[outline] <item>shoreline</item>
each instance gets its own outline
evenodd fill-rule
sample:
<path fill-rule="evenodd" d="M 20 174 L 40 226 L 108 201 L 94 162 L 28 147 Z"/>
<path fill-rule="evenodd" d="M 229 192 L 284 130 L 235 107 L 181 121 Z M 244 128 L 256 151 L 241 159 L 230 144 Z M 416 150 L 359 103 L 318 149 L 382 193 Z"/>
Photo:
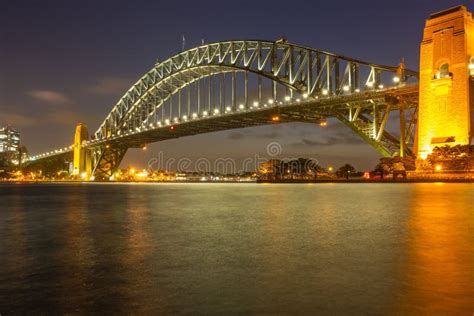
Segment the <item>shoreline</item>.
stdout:
<path fill-rule="evenodd" d="M 86 181 L 64 180 L 29 181 L 4 181 L 0 180 L 0 184 L 15 184 L 19 185 L 24 184 L 160 184 L 158 183 L 169 184 L 174 183 L 181 184 L 185 183 L 196 184 L 200 183 L 204 184 L 208 184 L 212 183 L 219 184 L 227 183 L 232 184 L 246 184 L 250 183 L 263 184 L 298 184 L 321 183 L 352 183 L 356 184 L 371 183 L 446 183 L 474 183 L 474 179 L 447 179 L 420 178 L 416 179 L 400 179 L 396 180 L 392 179 L 331 179 L 297 179 L 275 180 L 264 180 L 242 181 Z"/>
<path fill-rule="evenodd" d="M 325 179 L 303 180 L 296 179 L 282 180 L 257 180 L 256 183 L 278 183 L 282 184 L 289 183 L 287 184 L 308 183 L 441 183 L 474 183 L 474 179 L 425 179 L 420 178 L 416 179 L 400 179 L 396 180 L 392 179 L 348 179 Z"/>

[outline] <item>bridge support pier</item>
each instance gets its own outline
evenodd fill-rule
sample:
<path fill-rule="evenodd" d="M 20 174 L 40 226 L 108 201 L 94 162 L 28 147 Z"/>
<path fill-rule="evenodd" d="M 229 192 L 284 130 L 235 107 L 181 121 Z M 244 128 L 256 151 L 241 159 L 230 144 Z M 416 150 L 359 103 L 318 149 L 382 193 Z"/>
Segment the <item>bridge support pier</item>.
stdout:
<path fill-rule="evenodd" d="M 447 145 L 452 146 L 469 144 L 472 133 L 472 124 L 469 113 L 474 107 L 474 101 L 471 97 L 469 82 L 471 71 L 474 67 L 474 20 L 471 13 L 463 6 L 458 6 L 432 15 L 426 22 L 420 55 L 419 113 L 418 128 L 418 157 L 424 159 L 432 152 L 433 148 Z"/>
<path fill-rule="evenodd" d="M 113 180 L 113 177 L 119 166 L 128 148 L 124 147 L 113 147 L 110 145 L 105 145 L 93 149 L 92 157 L 93 163 L 92 180 L 106 181 Z"/>
<path fill-rule="evenodd" d="M 406 146 L 406 126 L 405 111 L 404 104 L 402 103 L 399 108 L 399 112 L 400 118 L 399 117 L 400 135 L 400 150 L 399 154 L 400 158 L 405 156 Z"/>
<path fill-rule="evenodd" d="M 83 142 L 88 140 L 89 136 L 87 126 L 81 123 L 76 126 L 73 149 L 74 154 L 73 165 L 73 173 L 75 177 L 80 178 L 85 180 L 89 180 L 91 173 L 91 157 L 90 150 L 82 146 Z"/>

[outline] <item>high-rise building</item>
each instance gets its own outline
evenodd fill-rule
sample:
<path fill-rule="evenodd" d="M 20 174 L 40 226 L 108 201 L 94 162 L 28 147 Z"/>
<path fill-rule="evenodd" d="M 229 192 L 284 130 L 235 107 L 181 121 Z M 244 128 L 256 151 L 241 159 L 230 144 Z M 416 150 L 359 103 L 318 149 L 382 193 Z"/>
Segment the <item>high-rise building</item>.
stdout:
<path fill-rule="evenodd" d="M 3 159 L 4 163 L 17 165 L 19 163 L 20 147 L 20 133 L 12 128 L 10 127 L 0 127 L 0 155 Z"/>

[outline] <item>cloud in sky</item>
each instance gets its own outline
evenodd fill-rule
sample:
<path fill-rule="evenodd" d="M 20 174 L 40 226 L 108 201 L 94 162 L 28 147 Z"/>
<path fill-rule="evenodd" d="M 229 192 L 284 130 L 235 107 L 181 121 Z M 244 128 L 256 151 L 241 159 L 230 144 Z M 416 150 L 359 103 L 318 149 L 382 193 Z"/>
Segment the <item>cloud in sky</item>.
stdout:
<path fill-rule="evenodd" d="M 66 104 L 70 102 L 69 98 L 63 94 L 55 91 L 49 90 L 32 90 L 26 93 L 28 94 L 28 95 L 35 99 L 46 103 L 55 104 Z"/>
<path fill-rule="evenodd" d="M 7 125 L 11 126 L 15 128 L 22 128 L 32 126 L 36 124 L 37 124 L 37 119 L 30 116 L 20 114 L 10 113 L 2 113 L 1 121 L 0 122 L 0 126 Z"/>
<path fill-rule="evenodd" d="M 90 91 L 94 93 L 105 95 L 123 95 L 131 87 L 133 83 L 130 79 L 120 78 L 114 78 L 108 77 L 110 78 L 103 78 L 98 80 L 96 84 L 90 87 Z"/>

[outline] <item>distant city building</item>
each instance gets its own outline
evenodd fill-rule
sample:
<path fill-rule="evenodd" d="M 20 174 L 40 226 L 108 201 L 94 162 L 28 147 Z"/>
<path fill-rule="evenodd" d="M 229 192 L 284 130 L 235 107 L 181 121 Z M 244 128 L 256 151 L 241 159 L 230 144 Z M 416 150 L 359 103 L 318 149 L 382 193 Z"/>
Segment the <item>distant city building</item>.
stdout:
<path fill-rule="evenodd" d="M 10 127 L 2 127 L 4 128 L 0 128 L 0 152 L 18 152 L 20 144 L 20 133 L 12 128 Z"/>
<path fill-rule="evenodd" d="M 2 127 L 0 130 L 0 157 L 4 165 L 18 165 L 20 156 L 20 133 L 12 128 L 10 127 Z"/>

